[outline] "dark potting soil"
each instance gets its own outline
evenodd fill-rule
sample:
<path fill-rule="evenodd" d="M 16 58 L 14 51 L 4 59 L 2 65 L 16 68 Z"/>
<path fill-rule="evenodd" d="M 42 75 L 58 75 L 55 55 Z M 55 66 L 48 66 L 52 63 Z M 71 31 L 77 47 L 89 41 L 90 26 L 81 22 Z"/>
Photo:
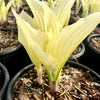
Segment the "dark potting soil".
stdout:
<path fill-rule="evenodd" d="M 14 31 L 0 31 L 0 52 L 5 51 L 9 49 L 13 48 L 19 44 L 18 38 L 17 34 L 14 33 Z"/>
<path fill-rule="evenodd" d="M 1 68 L 0 71 L 0 91 L 2 87 L 4 82 L 4 79 Z"/>
<path fill-rule="evenodd" d="M 75 10 L 72 10 L 71 13 L 70 21 L 74 23 L 80 19 L 81 15 L 75 15 Z"/>
<path fill-rule="evenodd" d="M 14 18 L 13 18 L 9 16 L 7 20 L 4 24 L 0 24 L 0 29 L 5 28 L 16 28 L 17 26 Z M 13 20 L 12 21 L 12 19 L 13 19 Z"/>
<path fill-rule="evenodd" d="M 97 38 L 95 37 L 90 39 L 90 43 L 98 50 L 100 51 L 100 38 Z"/>
<path fill-rule="evenodd" d="M 58 86 L 59 90 L 54 94 L 51 93 L 50 88 L 48 77 L 44 69 L 43 70 L 43 76 L 42 74 L 43 80 L 43 84 L 41 85 L 40 86 L 37 82 L 37 77 L 35 68 L 33 68 L 31 69 L 20 77 L 18 79 L 16 83 L 13 98 L 13 100 L 100 100 L 100 84 L 95 82 L 94 81 L 93 77 L 89 74 L 89 71 L 85 72 L 81 71 L 83 70 L 76 69 L 68 65 L 62 70 L 60 79 L 59 80 Z"/>

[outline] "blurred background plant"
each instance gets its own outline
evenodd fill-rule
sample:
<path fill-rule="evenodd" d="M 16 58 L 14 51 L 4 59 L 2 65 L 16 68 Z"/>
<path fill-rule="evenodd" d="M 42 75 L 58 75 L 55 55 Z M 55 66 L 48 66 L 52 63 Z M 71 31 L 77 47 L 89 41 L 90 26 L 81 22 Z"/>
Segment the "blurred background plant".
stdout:
<path fill-rule="evenodd" d="M 18 13 L 19 13 L 21 8 L 22 8 L 23 4 L 23 2 L 26 0 L 8 0 L 10 1 L 14 1 L 13 4 L 14 10 Z"/>
<path fill-rule="evenodd" d="M 82 8 L 82 17 L 85 17 L 90 14 L 96 12 L 100 12 L 100 0 L 76 0 L 75 15 L 76 13 L 77 15 Z"/>
<path fill-rule="evenodd" d="M 7 3 L 7 5 L 6 5 L 4 0 L 0 0 L 0 26 L 4 24 L 7 20 L 7 15 L 9 10 L 13 3 L 13 0 Z"/>

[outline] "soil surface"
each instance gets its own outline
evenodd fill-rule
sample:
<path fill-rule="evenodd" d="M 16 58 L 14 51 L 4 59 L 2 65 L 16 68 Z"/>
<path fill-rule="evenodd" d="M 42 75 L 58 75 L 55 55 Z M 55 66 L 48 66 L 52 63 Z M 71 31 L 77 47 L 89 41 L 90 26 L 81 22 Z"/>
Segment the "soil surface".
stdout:
<path fill-rule="evenodd" d="M 58 92 L 57 92 L 53 94 L 51 92 L 48 77 L 44 69 L 43 70 L 43 76 L 42 74 L 43 80 L 43 84 L 41 85 L 38 84 L 37 81 L 36 71 L 35 68 L 30 69 L 27 73 L 23 74 L 20 78 L 19 77 L 16 83 L 15 89 L 14 91 L 13 100 L 100 100 L 100 84 L 95 82 L 94 83 L 94 79 L 89 73 L 89 71 L 85 72 L 81 71 L 83 70 L 76 69 L 68 65 L 62 70 L 60 80 L 59 78 L 58 88 L 59 88 Z"/>
<path fill-rule="evenodd" d="M 0 31 L 0 52 L 5 51 L 9 49 L 13 48 L 19 44 L 18 38 L 17 34 L 13 31 Z"/>
<path fill-rule="evenodd" d="M 90 33 L 92 34 L 100 34 L 100 27 L 96 27 L 93 31 L 93 32 Z"/>
<path fill-rule="evenodd" d="M 75 55 L 81 52 L 82 50 L 82 48 L 80 44 L 74 51 L 72 54 L 73 55 Z"/>
<path fill-rule="evenodd" d="M 1 68 L 0 71 L 0 91 L 2 87 L 4 82 L 4 79 Z"/>
<path fill-rule="evenodd" d="M 16 23 L 11 20 L 7 20 L 3 25 L 0 25 L 0 29 L 5 28 L 16 28 L 17 27 Z M 10 17 L 9 19 L 11 19 Z"/>
<path fill-rule="evenodd" d="M 93 37 L 95 38 L 91 38 L 90 42 L 100 53 L 100 36 L 99 38 Z"/>

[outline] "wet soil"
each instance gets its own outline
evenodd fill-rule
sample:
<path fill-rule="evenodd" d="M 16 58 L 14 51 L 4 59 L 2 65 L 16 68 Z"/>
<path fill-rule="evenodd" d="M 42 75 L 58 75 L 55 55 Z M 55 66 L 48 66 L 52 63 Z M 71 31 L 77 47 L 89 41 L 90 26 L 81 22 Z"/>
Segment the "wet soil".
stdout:
<path fill-rule="evenodd" d="M 93 77 L 90 75 L 89 71 L 85 72 L 82 71 L 82 70 L 74 68 L 71 66 L 68 65 L 62 70 L 61 75 L 61 76 L 59 80 L 58 87 L 59 88 L 58 92 L 54 93 L 53 95 L 51 92 L 48 77 L 44 69 L 43 70 L 43 76 L 42 74 L 43 80 L 43 84 L 41 85 L 40 86 L 37 82 L 37 77 L 35 67 L 31 69 L 20 77 L 18 79 L 16 83 L 14 91 L 13 100 L 100 100 L 100 84 L 95 82 Z"/>
<path fill-rule="evenodd" d="M 11 28 L 9 29 L 16 28 L 17 27 L 16 22 L 13 21 L 16 19 L 12 20 L 11 21 L 12 17 L 11 19 L 9 15 L 8 19 L 10 20 L 7 20 L 4 24 L 0 25 L 0 29 L 5 28 Z"/>

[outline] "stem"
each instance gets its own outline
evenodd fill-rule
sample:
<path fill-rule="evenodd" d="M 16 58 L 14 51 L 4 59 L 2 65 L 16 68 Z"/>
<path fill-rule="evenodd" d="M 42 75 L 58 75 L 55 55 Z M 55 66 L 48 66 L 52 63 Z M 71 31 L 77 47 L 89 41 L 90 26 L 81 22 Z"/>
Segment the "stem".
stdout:
<path fill-rule="evenodd" d="M 57 81 L 54 81 L 50 82 L 50 84 L 51 92 L 54 93 L 58 91 L 58 82 Z"/>

